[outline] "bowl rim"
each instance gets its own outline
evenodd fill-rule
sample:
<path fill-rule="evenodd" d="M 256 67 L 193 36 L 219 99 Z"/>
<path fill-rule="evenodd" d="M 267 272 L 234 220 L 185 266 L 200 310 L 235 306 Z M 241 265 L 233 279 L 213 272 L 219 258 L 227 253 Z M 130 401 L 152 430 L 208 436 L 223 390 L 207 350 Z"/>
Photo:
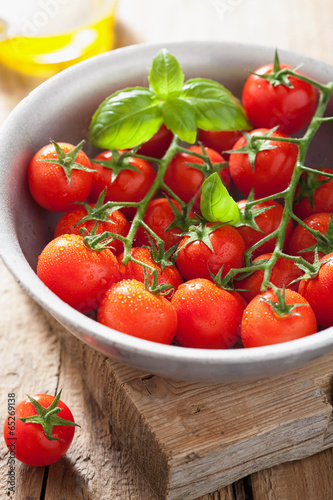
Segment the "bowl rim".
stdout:
<path fill-rule="evenodd" d="M 45 309 L 78 338 L 109 356 L 118 357 L 112 353 L 106 353 L 103 346 L 108 346 L 123 351 L 120 361 L 136 366 L 135 357 L 148 355 L 167 362 L 207 364 L 212 366 L 227 365 L 237 367 L 238 363 L 248 365 L 275 362 L 288 358 L 291 368 L 301 353 L 315 359 L 333 348 L 333 327 L 324 330 L 303 338 L 274 345 L 243 349 L 234 348 L 228 349 L 208 349 L 186 348 L 175 345 L 166 345 L 137 338 L 109 328 L 75 310 L 61 300 L 41 282 L 25 258 L 17 240 L 2 237 L 0 255 L 5 265 L 22 288 L 41 306 Z M 196 49 L 206 50 L 210 47 L 217 49 L 242 51 L 246 53 L 252 51 L 259 52 L 263 57 L 274 54 L 275 49 L 258 45 L 218 41 L 190 41 L 182 42 L 144 43 L 118 48 L 76 64 L 51 77 L 37 87 L 17 105 L 4 121 L 0 128 L 0 144 L 4 141 L 17 119 L 40 95 L 54 89 L 58 84 L 103 64 L 124 57 L 129 58 L 138 53 L 147 58 L 153 53 L 164 47 L 171 51 L 192 51 Z M 333 81 L 333 66 L 282 48 L 279 52 L 281 56 L 294 60 L 301 58 L 316 69 L 324 69 L 330 71 Z M 3 210 L 6 203 L 6 193 L 0 192 L 0 209 L 4 215 L 0 220 L 0 235 L 12 235 L 10 214 Z M 3 166 L 3 152 L 0 146 L 0 180 L 5 174 L 6 170 Z M 87 335 L 98 342 L 99 346 L 93 345 L 85 336 Z"/>

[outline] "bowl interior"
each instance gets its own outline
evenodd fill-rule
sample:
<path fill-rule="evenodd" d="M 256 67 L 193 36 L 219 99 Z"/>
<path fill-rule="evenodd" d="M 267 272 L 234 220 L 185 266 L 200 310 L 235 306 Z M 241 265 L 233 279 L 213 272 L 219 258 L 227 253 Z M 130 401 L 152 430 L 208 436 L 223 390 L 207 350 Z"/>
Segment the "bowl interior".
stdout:
<path fill-rule="evenodd" d="M 115 91 L 128 86 L 147 86 L 149 69 L 153 59 L 162 45 L 140 45 L 117 50 L 93 58 L 66 70 L 47 81 L 36 89 L 19 104 L 3 125 L 0 132 L 0 180 L 1 184 L 0 205 L 3 216 L 0 224 L 1 242 L 1 256 L 7 266 L 24 289 L 73 333 L 86 342 L 103 352 L 129 364 L 161 375 L 186 379 L 225 381 L 264 377 L 287 370 L 311 360 L 333 349 L 333 332 L 332 328 L 308 338 L 278 346 L 245 350 L 214 351 L 185 349 L 174 346 L 160 346 L 113 331 L 74 311 L 56 297 L 40 283 L 35 273 L 38 255 L 52 237 L 55 224 L 60 215 L 51 214 L 37 206 L 29 194 L 27 183 L 27 169 L 29 161 L 35 152 L 51 139 L 75 143 L 88 138 L 89 123 L 94 112 L 103 99 Z M 274 49 L 215 42 L 185 42 L 181 43 L 163 44 L 179 61 L 187 79 L 193 77 L 204 77 L 220 81 L 239 98 L 244 83 L 249 73 L 264 63 L 273 61 Z M 333 123 L 324 124 L 310 147 L 307 165 L 312 166 L 333 166 L 333 150 L 330 139 L 333 131 Z M 295 65 L 304 62 L 303 72 L 324 82 L 333 80 L 333 68 L 290 52 L 280 51 L 280 60 Z M 92 158 L 97 152 L 87 141 L 83 149 Z M 333 102 L 331 102 L 326 114 L 333 114 Z"/>

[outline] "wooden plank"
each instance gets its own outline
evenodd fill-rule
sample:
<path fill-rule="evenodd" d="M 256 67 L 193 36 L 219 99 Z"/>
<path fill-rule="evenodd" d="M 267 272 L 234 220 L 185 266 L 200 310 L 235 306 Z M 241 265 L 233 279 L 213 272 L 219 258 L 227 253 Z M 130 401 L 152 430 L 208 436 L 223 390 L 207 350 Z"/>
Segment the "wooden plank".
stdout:
<path fill-rule="evenodd" d="M 58 334 L 62 336 L 69 352 L 75 353 L 75 358 L 81 367 L 83 377 L 98 403 L 110 416 L 113 427 L 154 490 L 160 499 L 191 499 L 228 485 L 240 478 L 258 471 L 284 462 L 309 456 L 333 445 L 332 432 L 332 407 L 330 403 L 331 382 L 333 371 L 333 353 L 293 373 L 250 383 L 218 384 L 207 385 L 166 379 L 141 372 L 104 357 L 68 334 L 59 325 Z"/>
<path fill-rule="evenodd" d="M 289 463 L 282 464 L 267 470 L 256 473 L 251 477 L 253 500 L 260 500 L 268 498 L 272 500 L 288 499 L 289 500 L 302 500 L 306 499 L 317 500 L 331 500 L 333 488 L 333 450 L 331 449 L 302 460 Z"/>

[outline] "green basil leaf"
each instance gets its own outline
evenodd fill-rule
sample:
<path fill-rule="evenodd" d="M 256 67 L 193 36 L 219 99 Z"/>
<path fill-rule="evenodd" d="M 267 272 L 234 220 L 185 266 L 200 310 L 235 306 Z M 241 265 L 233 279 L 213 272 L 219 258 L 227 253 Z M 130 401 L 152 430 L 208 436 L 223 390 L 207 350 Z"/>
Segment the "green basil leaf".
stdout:
<path fill-rule="evenodd" d="M 167 128 L 171 130 L 174 134 L 178 136 L 180 140 L 193 144 L 196 140 L 197 130 L 196 119 L 194 110 L 188 102 L 180 99 L 172 99 L 163 103 L 162 108 L 162 112 L 163 120 Z"/>
<path fill-rule="evenodd" d="M 212 80 L 200 78 L 195 78 L 187 81 L 183 87 L 181 97 L 187 100 L 195 109 L 198 128 L 205 130 L 224 130 L 228 131 L 235 130 L 247 130 L 252 128 L 252 127 L 239 100 L 228 90 L 221 84 Z"/>
<path fill-rule="evenodd" d="M 105 99 L 101 104 L 94 114 L 90 124 L 89 135 L 89 141 L 94 145 L 103 149 L 128 149 L 139 145 L 149 140 L 158 130 L 162 123 L 162 116 L 160 104 L 152 91 L 143 87 L 135 87 L 118 91 Z"/>
<path fill-rule="evenodd" d="M 204 182 L 202 186 L 202 192 L 200 204 L 201 213 L 206 220 L 210 222 L 224 222 L 234 226 L 240 219 L 240 211 L 238 205 L 229 193 L 227 189 L 224 185 L 218 173 L 215 172 L 208 177 Z"/>
<path fill-rule="evenodd" d="M 184 82 L 184 75 L 180 66 L 176 58 L 165 49 L 162 49 L 154 59 L 149 74 L 149 83 L 151 88 L 159 98 L 164 99 L 178 96 L 182 89 Z"/>

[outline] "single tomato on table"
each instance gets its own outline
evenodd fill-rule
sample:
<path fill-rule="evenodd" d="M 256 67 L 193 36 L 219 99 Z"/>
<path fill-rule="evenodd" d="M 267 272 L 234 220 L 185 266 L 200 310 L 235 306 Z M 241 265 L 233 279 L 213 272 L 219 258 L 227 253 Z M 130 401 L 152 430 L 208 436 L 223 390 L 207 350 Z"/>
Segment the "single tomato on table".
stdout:
<path fill-rule="evenodd" d="M 225 290 L 208 280 L 204 279 L 193 279 L 179 286 L 170 302 L 177 312 L 178 324 L 175 338 L 182 346 L 187 347 L 211 349 L 226 349 L 231 347 L 238 341 L 240 334 L 240 325 L 243 312 L 245 306 L 245 302 L 237 292 L 230 292 Z"/>
<path fill-rule="evenodd" d="M 85 201 L 91 191 L 93 180 L 93 168 L 89 159 L 86 154 L 82 151 L 83 142 L 75 146 L 71 144 L 51 142 L 51 143 L 41 148 L 33 157 L 30 162 L 28 169 L 28 182 L 30 191 L 32 196 L 39 205 L 48 210 L 56 212 L 61 212 L 69 210 L 74 202 L 81 202 Z"/>
<path fill-rule="evenodd" d="M 16 459 L 28 465 L 35 466 L 46 466 L 54 463 L 64 456 L 71 444 L 74 436 L 76 425 L 72 412 L 64 402 L 60 400 L 61 391 L 56 397 L 48 394 L 37 394 L 32 397 L 28 396 L 17 404 L 13 412 L 11 411 L 5 420 L 4 429 L 4 437 L 7 447 Z"/>

